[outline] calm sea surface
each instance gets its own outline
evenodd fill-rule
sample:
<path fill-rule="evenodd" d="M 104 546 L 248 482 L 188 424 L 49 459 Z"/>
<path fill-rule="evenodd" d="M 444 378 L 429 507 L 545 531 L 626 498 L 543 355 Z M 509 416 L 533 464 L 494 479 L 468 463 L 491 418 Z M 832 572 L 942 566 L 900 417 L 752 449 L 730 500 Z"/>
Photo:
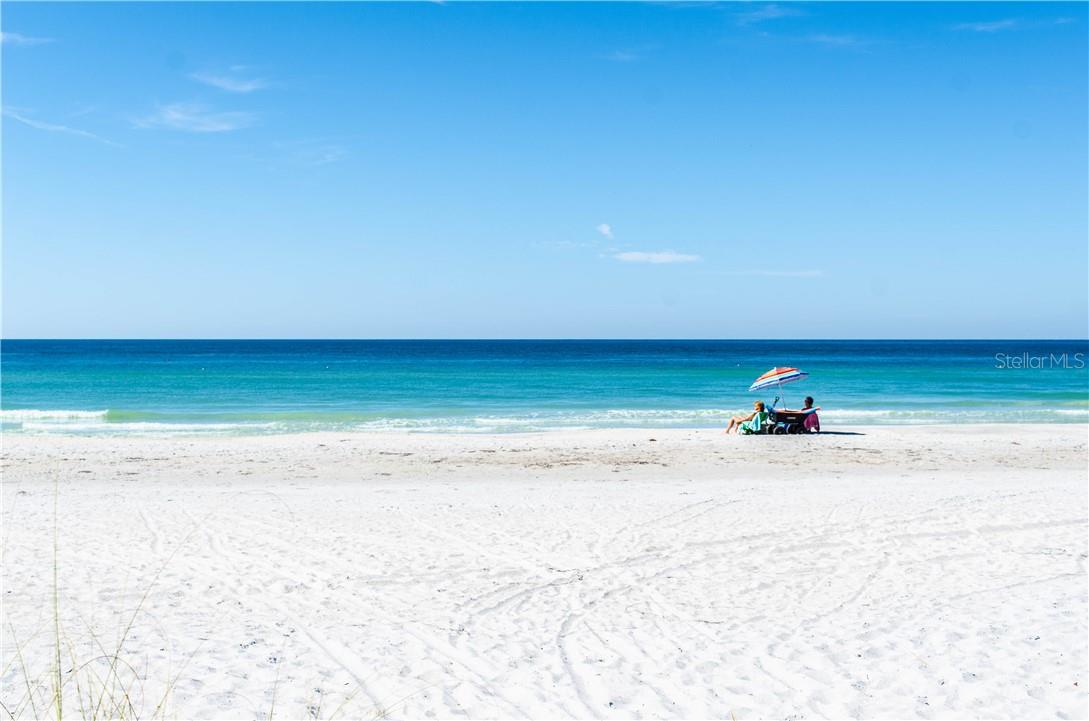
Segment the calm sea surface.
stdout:
<path fill-rule="evenodd" d="M 783 388 L 789 406 L 797 406 L 804 395 L 813 395 L 823 410 L 823 424 L 989 422 L 1089 423 L 1089 344 L 1085 341 L 134 341 L 7 341 L 0 344 L 0 422 L 5 433 L 267 433 L 311 430 L 525 431 L 558 428 L 631 427 L 713 427 L 759 398 L 771 403 L 776 391 L 747 392 L 753 379 L 773 366 L 797 366 L 811 377 Z"/>

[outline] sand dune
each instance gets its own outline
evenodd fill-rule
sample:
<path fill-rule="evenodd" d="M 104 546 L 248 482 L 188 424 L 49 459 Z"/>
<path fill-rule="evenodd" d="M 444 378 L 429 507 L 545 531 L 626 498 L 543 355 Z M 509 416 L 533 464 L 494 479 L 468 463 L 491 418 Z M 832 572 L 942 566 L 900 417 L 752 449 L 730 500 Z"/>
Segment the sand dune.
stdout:
<path fill-rule="evenodd" d="M 0 701 L 19 719 L 49 714 L 54 653 L 53 547 L 55 519 L 65 715 L 81 715 L 79 695 L 108 677 L 113 650 L 122 648 L 116 674 L 137 715 L 194 718 L 524 718 L 845 718 L 1075 718 L 1087 715 L 1087 432 L 1084 426 L 987 426 L 859 429 L 861 434 L 736 439 L 707 431 L 606 431 L 513 435 L 318 434 L 235 438 L 95 438 L 8 436 L 4 439 L 3 530 L 4 634 Z"/>

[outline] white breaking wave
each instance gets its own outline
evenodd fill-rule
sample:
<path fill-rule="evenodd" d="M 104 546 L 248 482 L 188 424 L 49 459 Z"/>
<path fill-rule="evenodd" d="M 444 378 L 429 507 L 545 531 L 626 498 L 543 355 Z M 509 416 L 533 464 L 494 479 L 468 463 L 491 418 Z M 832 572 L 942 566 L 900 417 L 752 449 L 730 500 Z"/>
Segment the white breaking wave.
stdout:
<path fill-rule="evenodd" d="M 725 424 L 731 416 L 747 412 L 747 409 L 647 410 L 615 410 L 537 413 L 515 416 L 492 416 L 429 418 L 395 418 L 377 419 L 351 424 L 351 430 L 368 431 L 403 431 L 451 433 L 530 432 L 603 428 L 709 428 Z M 831 422 L 843 425 L 917 425 L 995 422 L 1056 422 L 1089 421 L 1089 410 L 1036 408 L 1030 409 L 996 411 L 992 409 L 836 409 L 820 412 L 826 426 Z"/>
<path fill-rule="evenodd" d="M 109 410 L 94 411 L 78 410 L 49 410 L 27 409 L 5 409 L 0 411 L 0 422 L 15 422 L 61 420 L 86 420 L 97 419 L 105 421 Z"/>
<path fill-rule="evenodd" d="M 279 429 L 278 424 L 258 422 L 193 422 L 109 421 L 109 410 L 94 411 L 76 410 L 5 409 L 0 411 L 0 422 L 15 427 L 7 429 L 34 434 L 42 433 L 63 434 L 178 434 L 211 433 L 268 432 Z M 288 431 L 288 427 L 282 427 L 282 431 Z"/>
<path fill-rule="evenodd" d="M 21 430 L 30 433 L 78 433 L 139 434 L 179 434 L 212 433 L 266 432 L 277 428 L 277 424 L 269 423 L 185 423 L 141 422 L 99 423 L 81 422 L 55 423 L 30 421 L 22 423 Z M 291 430 L 284 426 L 283 431 Z"/>
<path fill-rule="evenodd" d="M 588 409 L 570 410 L 550 409 L 541 411 L 478 416 L 460 415 L 409 418 L 393 416 L 366 420 L 323 419 L 319 416 L 304 420 L 241 420 L 226 422 L 181 417 L 175 421 L 111 419 L 108 411 L 60 410 L 2 410 L 0 414 L 6 432 L 41 434 L 269 434 L 326 430 L 389 431 L 432 433 L 509 433 L 606 428 L 712 428 L 724 425 L 730 417 L 750 409 Z M 1089 409 L 1036 407 L 1032 408 L 917 408 L 913 409 L 835 408 L 819 412 L 826 425 L 924 425 L 948 423 L 1029 422 L 1089 422 Z"/>

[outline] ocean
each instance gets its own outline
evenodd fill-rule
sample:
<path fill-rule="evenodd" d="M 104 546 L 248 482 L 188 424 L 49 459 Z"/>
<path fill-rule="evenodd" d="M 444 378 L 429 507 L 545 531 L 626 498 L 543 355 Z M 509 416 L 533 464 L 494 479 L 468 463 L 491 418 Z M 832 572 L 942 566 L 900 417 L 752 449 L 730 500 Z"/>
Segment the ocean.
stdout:
<path fill-rule="evenodd" d="M 401 430 L 425 432 L 515 432 L 567 428 L 638 427 L 716 427 L 757 400 L 773 401 L 776 391 L 747 392 L 752 380 L 773 366 L 794 366 L 810 373 L 808 378 L 782 388 L 787 405 L 797 408 L 806 394 L 815 397 L 824 425 L 955 423 L 1089 423 L 1089 341 L 999 341 L 567 340 L 7 340 L 0 343 L 0 428 L 7 433 L 111 434 L 116 433 L 275 433 L 318 430 Z"/>

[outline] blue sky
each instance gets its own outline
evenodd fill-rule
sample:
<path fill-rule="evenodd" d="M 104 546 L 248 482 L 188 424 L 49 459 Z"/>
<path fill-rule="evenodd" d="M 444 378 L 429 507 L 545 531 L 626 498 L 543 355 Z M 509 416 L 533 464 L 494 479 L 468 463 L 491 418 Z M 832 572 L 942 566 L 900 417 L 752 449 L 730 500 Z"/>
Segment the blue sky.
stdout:
<path fill-rule="evenodd" d="M 11 337 L 1085 337 L 1089 323 L 1086 4 L 691 4 L 449 4 L 3 4 L 3 332 Z"/>

